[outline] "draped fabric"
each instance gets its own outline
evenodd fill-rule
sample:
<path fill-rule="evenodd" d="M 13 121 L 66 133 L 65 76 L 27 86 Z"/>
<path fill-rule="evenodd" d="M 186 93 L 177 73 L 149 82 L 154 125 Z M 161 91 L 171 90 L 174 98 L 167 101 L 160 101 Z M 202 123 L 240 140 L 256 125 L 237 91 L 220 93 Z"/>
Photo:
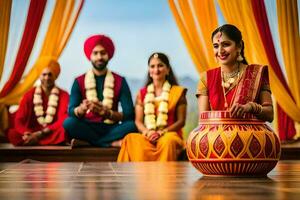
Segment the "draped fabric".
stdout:
<path fill-rule="evenodd" d="M 206 0 L 200 1 L 194 0 L 190 1 L 180 0 L 169 0 L 169 5 L 182 36 L 193 61 L 194 62 L 199 73 L 205 71 L 210 67 L 214 66 L 215 64 L 211 42 L 210 36 L 212 32 L 218 25 L 216 12 L 214 2 L 213 0 Z"/>
<path fill-rule="evenodd" d="M 264 47 L 268 60 L 276 75 L 281 82 L 285 88 L 289 95 L 291 95 L 289 88 L 286 82 L 279 63 L 277 58 L 275 48 L 272 39 L 272 35 L 270 30 L 264 2 L 260 0 L 252 0 L 253 11 L 256 22 Z M 294 121 L 289 117 L 287 115 L 277 103 L 277 114 L 278 132 L 281 140 L 292 140 L 296 132 L 294 125 Z"/>
<path fill-rule="evenodd" d="M 299 109 L 300 111 L 300 80 L 299 73 L 297 69 L 300 65 L 300 43 L 298 15 L 297 4 L 297 0 L 277 0 L 278 24 L 281 45 L 284 62 L 288 80 L 289 87 L 294 98 L 298 109 L 297 111 L 300 115 Z M 300 120 L 298 118 L 296 126 L 297 133 L 296 138 L 300 138 L 300 123 L 299 125 Z"/>
<path fill-rule="evenodd" d="M 3 71 L 6 53 L 7 46 L 8 40 L 9 29 L 11 10 L 12 4 L 12 0 L 1 0 L 0 3 L 0 44 L 0 79 L 1 81 Z"/>
<path fill-rule="evenodd" d="M 57 0 L 55 6 L 53 13 L 44 42 L 42 46 L 41 52 L 38 58 L 33 66 L 29 72 L 25 77 L 24 80 L 20 81 L 10 93 L 4 97 L 0 99 L 0 103 L 3 103 L 9 105 L 18 103 L 23 94 L 31 88 L 43 69 L 47 66 L 51 59 L 53 58 L 57 60 L 62 52 L 68 40 L 76 22 L 84 2 L 84 0 L 80 0 L 80 2 L 77 10 L 74 9 L 75 0 Z"/>
<path fill-rule="evenodd" d="M 25 26 L 24 31 L 15 62 L 12 73 L 11 74 L 8 80 L 5 84 L 3 88 L 0 93 L 0 97 L 3 97 L 8 94 L 19 81 L 21 78 L 25 69 L 27 62 L 32 50 L 40 24 L 44 11 L 47 0 L 31 0 L 27 16 L 27 18 Z"/>
<path fill-rule="evenodd" d="M 294 79 L 288 78 L 290 86 L 290 80 L 293 80 L 293 87 L 290 91 L 278 62 L 267 19 L 265 9 L 262 5 L 263 1 L 233 0 L 229 1 L 225 0 L 217 0 L 220 8 L 227 22 L 236 25 L 241 30 L 245 44 L 245 56 L 250 63 L 257 63 L 270 66 L 269 71 L 272 91 L 280 107 L 277 109 L 280 114 L 279 124 L 282 129 L 281 133 L 285 128 L 283 136 L 289 139 L 294 135 L 295 131 L 292 126 L 292 120 L 300 122 L 300 110 L 297 99 L 296 95 L 300 93 L 299 91 L 300 83 L 295 78 L 297 74 L 294 67 L 289 67 L 290 71 L 290 76 L 293 75 Z M 211 47 L 210 43 L 211 39 L 206 36 L 212 32 L 217 25 L 217 21 L 215 15 L 214 4 L 213 0 L 207 0 L 199 2 L 195 1 L 169 0 L 169 4 L 177 24 L 193 60 L 199 72 L 206 70 L 208 66 L 212 66 L 211 60 L 213 56 L 208 54 L 205 47 Z M 282 32 L 293 34 L 291 38 L 285 36 L 286 42 L 290 44 L 285 46 L 286 55 L 284 60 L 286 67 L 291 62 L 295 62 L 292 66 L 296 66 L 296 59 L 291 58 L 299 54 L 298 49 L 300 48 L 299 41 L 299 32 L 296 0 L 288 1 L 282 1 L 286 4 L 281 10 L 282 14 L 285 18 L 280 21 L 286 24 L 285 28 L 282 28 Z M 201 5 L 209 9 L 205 10 L 195 17 L 193 14 L 199 12 Z M 294 22 L 289 31 L 285 32 L 289 21 Z M 289 11 L 286 6 L 294 9 L 287 15 Z M 205 22 L 206 19 L 209 24 L 197 23 L 196 22 Z M 289 56 L 288 50 L 294 52 Z M 215 23 L 209 22 L 212 18 Z M 261 20 L 258 24 L 257 19 Z M 289 57 L 290 61 L 286 61 Z M 284 112 L 288 115 L 287 117 Z"/>
<path fill-rule="evenodd" d="M 257 63 L 266 64 L 270 65 L 264 49 L 263 44 L 260 38 L 259 32 L 257 28 L 253 14 L 252 8 L 251 1 L 241 0 L 243 1 L 233 0 L 232 1 L 218 0 L 219 4 L 222 10 L 224 15 L 228 22 L 235 25 L 241 29 L 245 43 L 245 53 L 248 60 L 252 63 Z M 295 103 L 292 97 L 288 93 L 281 82 L 276 75 L 272 67 L 271 67 L 269 71 L 270 76 L 270 80 L 272 91 L 279 104 L 283 109 L 293 120 L 298 121 L 300 120 L 300 110 Z"/>

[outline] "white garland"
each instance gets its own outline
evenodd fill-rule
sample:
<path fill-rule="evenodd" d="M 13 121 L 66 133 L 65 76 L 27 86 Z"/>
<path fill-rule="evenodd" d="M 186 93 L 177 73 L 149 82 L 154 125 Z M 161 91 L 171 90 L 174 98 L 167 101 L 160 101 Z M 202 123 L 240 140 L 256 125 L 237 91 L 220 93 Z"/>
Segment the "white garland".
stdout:
<path fill-rule="evenodd" d="M 112 109 L 113 104 L 114 90 L 114 78 L 112 72 L 109 70 L 108 70 L 104 81 L 103 98 L 104 96 L 102 103 L 105 106 L 109 109 Z M 96 82 L 93 70 L 91 69 L 86 73 L 84 81 L 85 85 L 86 92 L 86 96 L 87 100 L 92 101 L 99 101 L 98 97 L 97 96 L 96 86 Z M 104 123 L 111 124 L 115 122 L 109 119 L 105 119 L 104 122 Z"/>
<path fill-rule="evenodd" d="M 166 80 L 163 85 L 160 104 L 159 102 L 158 113 L 156 117 L 155 108 L 155 102 L 154 87 L 153 83 L 147 86 L 147 93 L 144 100 L 144 111 L 145 117 L 144 121 L 146 128 L 150 130 L 154 130 L 161 129 L 167 126 L 168 114 L 168 105 L 169 95 L 171 87 L 170 83 Z"/>
<path fill-rule="evenodd" d="M 42 125 L 42 126 L 46 126 L 46 125 L 51 123 L 56 113 L 56 109 L 58 105 L 59 95 L 59 90 L 57 87 L 53 87 L 50 93 L 50 95 L 48 101 L 46 112 L 46 116 L 43 115 L 45 115 L 43 107 L 43 102 L 41 94 L 42 94 L 42 88 L 39 86 L 35 88 L 35 90 L 33 100 L 34 107 L 34 111 L 37 118 L 38 123 Z"/>

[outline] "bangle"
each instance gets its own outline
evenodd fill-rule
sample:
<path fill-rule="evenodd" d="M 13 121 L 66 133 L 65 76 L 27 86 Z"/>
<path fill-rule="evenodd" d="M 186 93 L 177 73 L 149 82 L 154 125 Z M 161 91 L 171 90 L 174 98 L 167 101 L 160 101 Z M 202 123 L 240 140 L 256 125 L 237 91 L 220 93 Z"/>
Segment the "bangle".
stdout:
<path fill-rule="evenodd" d="M 257 104 L 259 109 L 258 110 L 257 116 L 258 115 L 260 115 L 263 111 L 263 106 L 259 104 Z"/>
<path fill-rule="evenodd" d="M 251 106 L 251 112 L 256 115 L 257 115 L 261 114 L 263 110 L 263 106 L 254 102 L 249 102 L 249 103 Z"/>
<path fill-rule="evenodd" d="M 272 102 L 265 102 L 260 105 L 265 106 L 269 106 L 273 107 L 273 106 Z"/>

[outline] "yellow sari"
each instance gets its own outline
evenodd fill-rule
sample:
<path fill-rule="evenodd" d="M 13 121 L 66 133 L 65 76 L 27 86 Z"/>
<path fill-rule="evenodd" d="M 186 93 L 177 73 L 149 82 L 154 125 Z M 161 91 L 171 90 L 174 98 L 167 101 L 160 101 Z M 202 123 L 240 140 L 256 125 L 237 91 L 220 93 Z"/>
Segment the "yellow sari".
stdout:
<path fill-rule="evenodd" d="M 140 133 L 131 133 L 126 136 L 123 140 L 120 152 L 118 156 L 118 162 L 137 161 L 176 161 L 179 154 L 184 146 L 184 142 L 181 136 L 181 130 L 178 130 L 178 132 L 173 131 L 171 132 L 167 132 L 162 136 L 158 139 L 156 144 L 152 144 L 145 136 Z M 176 107 L 179 100 L 182 95 L 185 94 L 185 89 L 179 86 L 172 86 L 169 97 L 168 116 L 171 121 L 168 120 L 168 124 L 173 123 L 176 118 Z M 159 102 L 154 105 L 157 107 Z M 175 116 L 169 116 L 173 114 Z"/>

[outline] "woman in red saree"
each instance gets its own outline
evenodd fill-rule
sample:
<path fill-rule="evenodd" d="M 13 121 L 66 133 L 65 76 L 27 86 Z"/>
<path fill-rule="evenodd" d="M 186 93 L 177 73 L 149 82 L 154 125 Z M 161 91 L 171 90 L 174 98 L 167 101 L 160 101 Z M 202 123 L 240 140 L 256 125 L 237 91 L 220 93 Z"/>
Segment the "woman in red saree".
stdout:
<path fill-rule="evenodd" d="M 197 94 L 199 111 L 218 110 L 228 110 L 233 117 L 244 117 L 244 113 L 252 113 L 262 120 L 271 122 L 273 119 L 273 106 L 271 96 L 267 66 L 265 66 L 254 64 L 248 64 L 244 56 L 244 45 L 241 33 L 234 25 L 226 24 L 215 30 L 212 34 L 212 39 L 215 58 L 219 65 L 219 67 L 207 71 L 201 74 Z"/>
<path fill-rule="evenodd" d="M 135 108 L 135 123 L 140 133 L 129 133 L 123 140 L 118 158 L 118 162 L 133 161 L 172 161 L 177 160 L 178 155 L 184 147 L 184 143 L 182 139 L 182 129 L 185 123 L 187 102 L 185 97 L 186 93 L 186 89 L 178 85 L 175 77 L 173 73 L 168 59 L 166 55 L 161 53 L 153 53 L 148 60 L 148 68 L 149 72 L 145 87 L 140 90 L 137 97 Z"/>

